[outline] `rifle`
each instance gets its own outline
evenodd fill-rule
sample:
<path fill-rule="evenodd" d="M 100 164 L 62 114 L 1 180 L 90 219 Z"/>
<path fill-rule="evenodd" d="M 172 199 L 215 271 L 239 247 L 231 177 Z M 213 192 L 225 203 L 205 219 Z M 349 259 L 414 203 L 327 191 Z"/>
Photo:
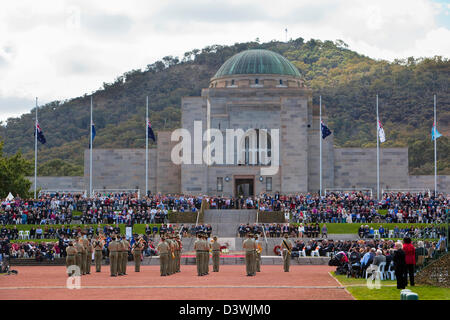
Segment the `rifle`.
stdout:
<path fill-rule="evenodd" d="M 290 254 L 291 254 L 291 250 L 288 244 L 285 239 L 283 239 L 283 243 L 288 251 L 289 253 Z"/>

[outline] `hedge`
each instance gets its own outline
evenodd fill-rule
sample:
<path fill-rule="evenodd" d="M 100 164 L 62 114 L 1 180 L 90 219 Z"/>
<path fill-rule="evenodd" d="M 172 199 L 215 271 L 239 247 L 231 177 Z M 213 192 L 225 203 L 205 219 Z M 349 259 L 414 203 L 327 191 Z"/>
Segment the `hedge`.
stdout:
<path fill-rule="evenodd" d="M 259 211 L 258 214 L 258 223 L 285 223 L 285 221 L 284 212 L 278 211 Z"/>

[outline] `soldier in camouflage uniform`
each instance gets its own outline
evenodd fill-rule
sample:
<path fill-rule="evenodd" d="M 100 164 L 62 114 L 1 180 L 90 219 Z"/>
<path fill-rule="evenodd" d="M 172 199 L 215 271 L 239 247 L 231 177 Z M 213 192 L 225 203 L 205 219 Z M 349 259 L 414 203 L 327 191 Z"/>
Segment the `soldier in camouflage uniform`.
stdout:
<path fill-rule="evenodd" d="M 66 250 L 66 255 L 67 253 L 66 260 L 66 267 L 73 266 L 71 265 L 76 265 L 76 262 L 77 250 L 73 245 L 72 241 L 68 243 L 70 244 L 69 245 Z M 68 272 L 68 276 L 70 276 L 74 273 L 72 272 L 70 275 Z"/>
<path fill-rule="evenodd" d="M 216 240 L 218 240 L 216 235 L 213 237 L 213 241 L 210 245 L 212 253 L 213 272 L 219 272 L 220 258 L 220 243 Z"/>
<path fill-rule="evenodd" d="M 160 272 L 161 276 L 167 276 L 168 274 L 168 269 L 167 271 L 168 266 L 168 262 L 170 251 L 169 245 L 168 244 L 165 240 L 165 236 L 163 234 L 160 239 L 160 243 L 157 246 L 157 250 L 159 254 L 160 258 Z"/>
<path fill-rule="evenodd" d="M 112 277 L 116 277 L 118 274 L 118 269 L 119 249 L 119 244 L 115 236 L 113 236 L 108 246 L 109 253 L 110 267 L 110 272 Z"/>
<path fill-rule="evenodd" d="M 143 239 L 141 236 L 133 245 L 132 251 L 133 257 L 135 264 L 135 272 L 140 272 L 141 258 L 142 251 L 144 247 L 143 243 Z"/>
<path fill-rule="evenodd" d="M 102 252 L 103 248 L 103 244 L 99 237 L 98 239 L 93 241 L 94 259 L 96 268 L 96 272 L 101 272 L 102 256 L 103 258 Z"/>
<path fill-rule="evenodd" d="M 289 240 L 288 235 L 287 233 L 284 234 L 284 238 L 282 241 L 281 246 L 283 259 L 284 265 L 284 272 L 289 272 L 291 256 L 291 253 L 293 245 L 291 241 Z"/>
<path fill-rule="evenodd" d="M 245 252 L 245 256 L 246 270 L 247 276 L 255 276 L 254 259 L 255 261 L 255 244 L 252 238 L 252 234 L 248 233 L 247 235 L 247 239 L 243 241 L 243 248 Z"/>
<path fill-rule="evenodd" d="M 75 242 L 75 247 L 77 250 L 77 264 L 80 270 L 80 275 L 84 275 L 85 273 L 84 269 L 85 263 L 84 264 L 85 258 L 83 261 L 83 252 L 85 252 L 84 246 L 82 245 L 80 236 L 79 238 L 78 236 L 76 243 Z"/>
<path fill-rule="evenodd" d="M 255 266 L 256 272 L 260 272 L 261 258 L 261 246 L 258 239 L 258 235 L 256 233 L 254 236 L 254 240 L 256 245 L 255 258 Z"/>
<path fill-rule="evenodd" d="M 176 239 L 177 245 L 176 260 L 176 272 L 180 272 L 181 259 L 182 243 L 181 239 L 179 234 L 177 234 Z"/>
<path fill-rule="evenodd" d="M 92 262 L 92 258 L 93 248 L 90 240 L 85 238 L 84 240 L 84 244 L 86 249 L 86 274 L 90 274 L 90 271 Z"/>
<path fill-rule="evenodd" d="M 194 249 L 196 252 L 196 264 L 198 276 L 202 276 L 201 261 L 201 239 L 200 234 L 197 234 L 197 239 L 194 244 Z"/>
<path fill-rule="evenodd" d="M 208 237 L 206 233 L 204 233 L 203 236 L 203 271 L 204 275 L 208 275 L 209 273 L 209 261 L 210 247 L 208 243 Z"/>
<path fill-rule="evenodd" d="M 122 252 L 122 270 L 123 275 L 127 275 L 126 270 L 127 270 L 128 256 L 130 245 L 126 237 L 123 237 L 122 240 L 123 251 Z"/>

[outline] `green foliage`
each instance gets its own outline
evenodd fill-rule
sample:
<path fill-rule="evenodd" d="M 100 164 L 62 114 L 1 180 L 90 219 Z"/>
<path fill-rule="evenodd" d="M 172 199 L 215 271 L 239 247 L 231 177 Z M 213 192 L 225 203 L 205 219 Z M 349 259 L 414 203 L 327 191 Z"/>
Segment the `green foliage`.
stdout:
<path fill-rule="evenodd" d="M 78 164 L 78 165 L 70 162 L 59 159 L 53 159 L 43 163 L 38 166 L 38 172 L 40 176 L 79 176 L 83 175 L 83 166 Z"/>
<path fill-rule="evenodd" d="M 182 96 L 198 96 L 224 61 L 242 50 L 257 48 L 272 50 L 283 55 L 296 65 L 305 80 L 307 86 L 313 90 L 313 103 L 318 105 L 318 96 L 322 95 L 323 104 L 326 108 L 327 122 L 333 133 L 335 145 L 343 147 L 374 147 L 376 143 L 375 95 L 379 94 L 379 109 L 387 140 L 381 147 L 409 147 L 410 174 L 433 174 L 434 161 L 433 145 L 430 132 L 433 120 L 433 94 L 437 94 L 438 118 L 438 129 L 444 136 L 437 140 L 439 174 L 450 174 L 450 153 L 449 126 L 450 118 L 448 80 L 450 76 L 450 60 L 440 57 L 396 60 L 392 63 L 382 60 L 375 60 L 350 50 L 343 41 L 322 41 L 312 39 L 306 42 L 301 37 L 286 43 L 274 41 L 266 43 L 253 42 L 239 43 L 229 46 L 214 45 L 186 52 L 182 58 L 167 56 L 161 60 L 147 66 L 146 70 L 132 70 L 120 76 L 112 83 L 105 83 L 104 88 L 93 93 L 94 117 L 97 133 L 94 143 L 95 148 L 141 148 L 145 146 L 145 97 L 149 95 L 149 108 L 150 120 L 155 131 L 175 129 L 180 126 L 180 106 Z M 40 124 L 46 135 L 47 143 L 39 146 L 39 175 L 80 175 L 83 167 L 83 154 L 88 145 L 90 96 L 85 95 L 66 101 L 55 101 L 40 107 Z M 33 159 L 33 111 L 18 118 L 9 118 L 5 127 L 0 125 L 0 138 L 5 140 L 5 153 L 11 156 L 19 147 L 27 158 Z M 62 162 L 50 162 L 57 159 Z"/>
<path fill-rule="evenodd" d="M 28 197 L 32 195 L 29 192 L 31 186 L 31 182 L 28 179 L 24 178 L 32 173 L 32 162 L 24 158 L 20 151 L 9 157 L 3 153 L 3 142 L 0 140 L 0 199 L 5 198 L 10 191 L 15 197 L 18 193 L 21 197 Z"/>
<path fill-rule="evenodd" d="M 72 216 L 81 216 L 82 214 L 82 212 L 80 211 L 73 210 L 72 212 Z"/>

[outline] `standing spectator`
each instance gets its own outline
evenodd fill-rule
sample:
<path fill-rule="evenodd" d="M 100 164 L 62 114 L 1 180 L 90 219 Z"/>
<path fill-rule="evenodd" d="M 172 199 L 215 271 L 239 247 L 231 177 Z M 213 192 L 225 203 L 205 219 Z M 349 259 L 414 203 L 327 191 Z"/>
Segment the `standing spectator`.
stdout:
<path fill-rule="evenodd" d="M 394 251 L 393 258 L 394 265 L 396 278 L 397 278 L 397 289 L 405 289 L 406 285 L 407 285 L 405 277 L 406 269 L 405 253 L 402 248 L 403 246 L 401 242 L 396 242 L 395 247 L 396 250 Z"/>
<path fill-rule="evenodd" d="M 327 228 L 325 222 L 322 227 L 322 238 L 326 237 L 327 239 Z"/>
<path fill-rule="evenodd" d="M 405 261 L 406 265 L 405 276 L 405 283 L 407 286 L 407 279 L 409 273 L 410 285 L 414 287 L 414 271 L 416 262 L 415 259 L 415 249 L 413 245 L 411 244 L 411 240 L 409 237 L 405 237 L 403 241 L 404 242 L 403 246 L 403 250 L 405 253 Z"/>
<path fill-rule="evenodd" d="M 302 223 L 301 222 L 298 228 L 299 237 L 303 238 L 304 236 L 305 229 Z"/>

